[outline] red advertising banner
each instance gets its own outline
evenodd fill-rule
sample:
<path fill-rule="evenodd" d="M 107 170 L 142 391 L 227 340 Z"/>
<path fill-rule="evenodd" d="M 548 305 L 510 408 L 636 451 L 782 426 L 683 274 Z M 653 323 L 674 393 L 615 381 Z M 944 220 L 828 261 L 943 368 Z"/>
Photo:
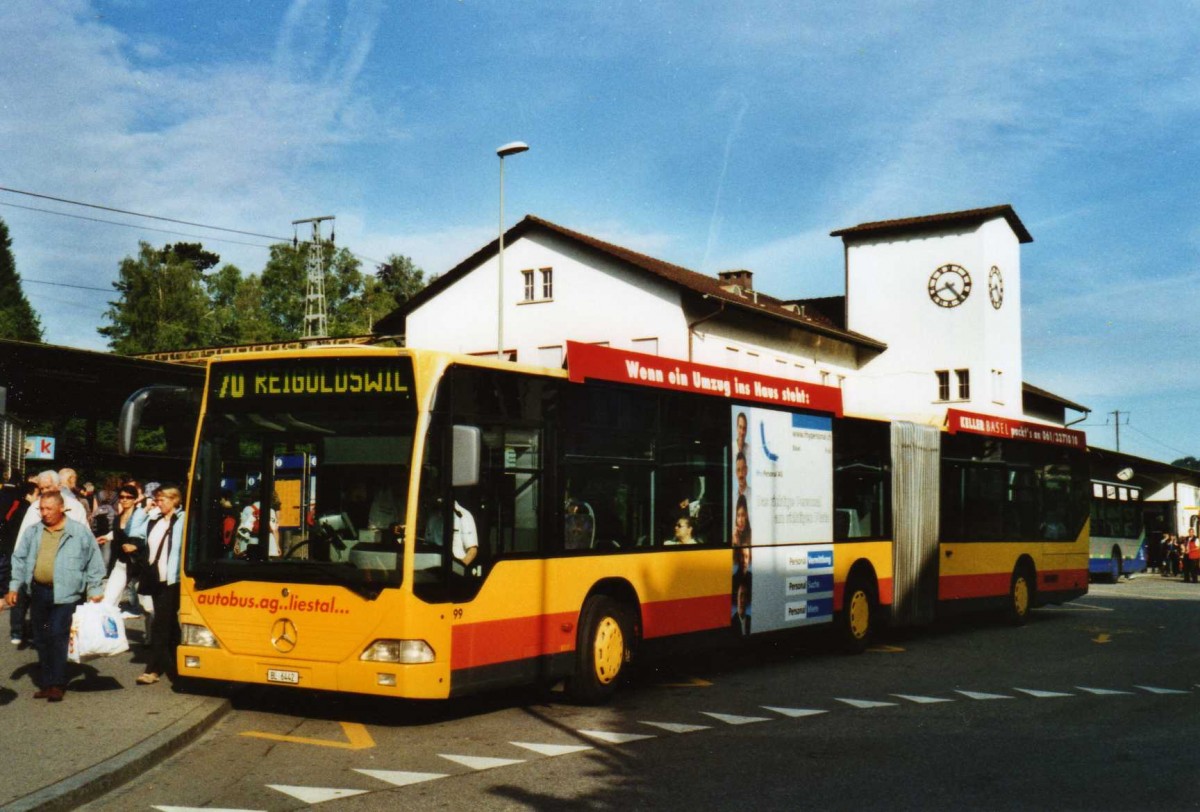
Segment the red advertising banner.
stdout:
<path fill-rule="evenodd" d="M 1015 440 L 1025 440 L 1080 449 L 1086 449 L 1086 436 L 1084 432 L 1064 428 L 966 412 L 954 409 L 947 409 L 947 431 L 951 434 L 962 432 Z"/>
<path fill-rule="evenodd" d="M 629 383 L 665 389 L 823 412 L 840 417 L 842 413 L 842 391 L 837 388 L 712 366 L 692 363 L 669 358 L 568 341 L 567 346 L 567 364 L 570 380 L 578 383 L 587 379 Z"/>

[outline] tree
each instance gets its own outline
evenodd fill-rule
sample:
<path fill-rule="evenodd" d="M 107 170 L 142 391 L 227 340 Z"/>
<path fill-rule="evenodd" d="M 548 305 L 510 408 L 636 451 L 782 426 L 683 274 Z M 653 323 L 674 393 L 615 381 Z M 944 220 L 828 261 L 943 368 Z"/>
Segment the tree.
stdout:
<path fill-rule="evenodd" d="M 263 298 L 262 305 L 272 330 L 271 340 L 288 340 L 303 337 L 307 283 L 307 267 L 309 244 L 297 246 L 282 243 L 271 246 L 271 255 L 262 273 L 261 282 Z M 346 248 L 336 249 L 329 243 L 324 243 L 324 289 L 329 336 L 346 336 L 368 332 L 361 301 L 365 279 L 360 271 L 361 263 Z"/>
<path fill-rule="evenodd" d="M 0 218 L 0 338 L 39 342 L 43 341 L 43 333 L 39 318 L 25 296 L 11 249 L 11 241 L 6 223 Z"/>
<path fill-rule="evenodd" d="M 381 319 L 406 303 L 409 299 L 435 280 L 438 275 L 433 275 L 427 282 L 424 277 L 424 271 L 415 265 L 410 257 L 392 253 L 386 263 L 377 267 L 376 275 L 367 277 L 364 293 L 364 307 L 369 322 L 367 326 L 369 330 Z"/>
<path fill-rule="evenodd" d="M 116 353 L 135 354 L 183 349 L 214 344 L 216 330 L 210 316 L 210 304 L 203 281 L 203 272 L 219 263 L 219 256 L 204 250 L 200 244 L 181 243 L 157 249 L 141 241 L 137 258 L 127 257 L 121 262 L 118 280 L 112 284 L 120 295 L 103 314 L 109 324 L 98 328 L 99 333 L 109 339 L 109 345 Z"/>
<path fill-rule="evenodd" d="M 1171 465 L 1190 469 L 1200 471 L 1200 458 L 1192 456 L 1188 456 L 1175 460 Z"/>

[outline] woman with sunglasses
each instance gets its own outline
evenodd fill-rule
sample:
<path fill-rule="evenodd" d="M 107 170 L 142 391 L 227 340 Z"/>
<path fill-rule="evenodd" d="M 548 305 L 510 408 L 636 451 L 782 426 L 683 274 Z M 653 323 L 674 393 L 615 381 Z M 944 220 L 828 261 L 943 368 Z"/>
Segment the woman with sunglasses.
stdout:
<path fill-rule="evenodd" d="M 116 561 L 105 588 L 104 602 L 118 608 L 122 596 L 131 577 L 136 577 L 135 569 L 144 552 L 146 515 L 140 508 L 142 496 L 141 490 L 136 482 L 128 482 L 117 489 L 116 515 L 111 532 L 107 536 L 106 541 L 111 544 Z"/>

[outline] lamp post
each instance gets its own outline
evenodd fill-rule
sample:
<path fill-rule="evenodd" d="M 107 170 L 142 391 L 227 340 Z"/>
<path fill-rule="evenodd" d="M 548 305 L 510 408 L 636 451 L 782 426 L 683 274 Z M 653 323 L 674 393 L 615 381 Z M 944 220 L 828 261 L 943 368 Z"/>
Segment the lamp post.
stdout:
<path fill-rule="evenodd" d="M 499 233 L 498 256 L 498 305 L 497 316 L 498 320 L 497 335 L 497 360 L 504 360 L 503 301 L 504 267 L 504 234 L 505 230 L 504 211 L 504 157 L 517 154 L 529 150 L 528 144 L 517 141 L 503 145 L 496 150 L 500 160 L 499 183 Z"/>

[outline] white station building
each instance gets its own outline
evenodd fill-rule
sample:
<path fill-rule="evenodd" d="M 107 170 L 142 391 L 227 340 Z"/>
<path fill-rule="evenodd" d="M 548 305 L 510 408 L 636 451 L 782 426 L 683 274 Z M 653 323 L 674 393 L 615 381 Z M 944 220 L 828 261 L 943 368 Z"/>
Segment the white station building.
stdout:
<path fill-rule="evenodd" d="M 1023 382 L 1021 340 L 1021 245 L 1033 240 L 1010 205 L 862 224 L 832 232 L 844 242 L 846 296 L 787 300 L 755 290 L 750 270 L 731 270 L 710 277 L 529 215 L 505 233 L 503 289 L 498 300 L 498 239 L 440 277 L 376 327 L 377 334 L 404 334 L 406 345 L 479 355 L 496 355 L 501 313 L 505 357 L 524 363 L 561 368 L 568 340 L 842 388 L 844 412 L 941 426 L 949 409 L 1062 427 L 1088 409 Z"/>

